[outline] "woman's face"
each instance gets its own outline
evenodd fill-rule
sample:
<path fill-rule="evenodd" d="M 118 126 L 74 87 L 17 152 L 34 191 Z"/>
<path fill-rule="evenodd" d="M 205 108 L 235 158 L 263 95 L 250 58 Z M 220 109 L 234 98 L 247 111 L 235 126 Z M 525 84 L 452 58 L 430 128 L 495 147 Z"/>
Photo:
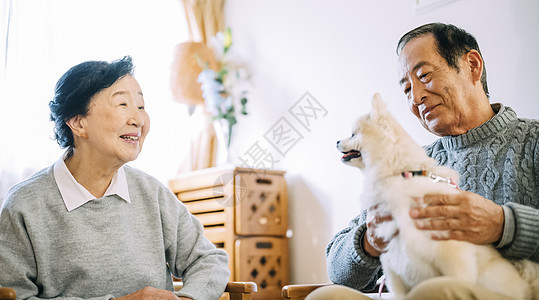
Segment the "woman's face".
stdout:
<path fill-rule="evenodd" d="M 149 131 L 150 125 L 150 120 L 144 106 L 144 98 L 140 87 L 137 81 L 130 75 L 126 75 L 108 88 L 102 90 L 91 99 L 87 115 L 82 120 L 86 135 L 86 144 L 89 145 L 88 149 L 92 159 L 99 160 L 106 163 L 125 163 L 136 159 L 142 148 L 146 136 Z"/>

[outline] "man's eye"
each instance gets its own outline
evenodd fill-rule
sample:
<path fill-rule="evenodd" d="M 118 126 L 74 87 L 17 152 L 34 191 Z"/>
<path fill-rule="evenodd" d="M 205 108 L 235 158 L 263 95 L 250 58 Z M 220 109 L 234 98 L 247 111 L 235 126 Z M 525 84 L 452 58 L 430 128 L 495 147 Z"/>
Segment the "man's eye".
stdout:
<path fill-rule="evenodd" d="M 412 89 L 409 87 L 408 87 L 404 89 L 404 93 L 407 95 L 410 91 Z"/>
<path fill-rule="evenodd" d="M 120 103 L 120 106 L 127 106 L 127 103 Z"/>
<path fill-rule="evenodd" d="M 428 73 L 424 73 L 419 76 L 420 80 L 425 80 L 426 79 L 429 74 L 430 76 L 430 73 L 426 72 Z"/>
<path fill-rule="evenodd" d="M 144 110 L 145 108 L 145 106 L 139 106 L 138 109 L 140 110 Z"/>

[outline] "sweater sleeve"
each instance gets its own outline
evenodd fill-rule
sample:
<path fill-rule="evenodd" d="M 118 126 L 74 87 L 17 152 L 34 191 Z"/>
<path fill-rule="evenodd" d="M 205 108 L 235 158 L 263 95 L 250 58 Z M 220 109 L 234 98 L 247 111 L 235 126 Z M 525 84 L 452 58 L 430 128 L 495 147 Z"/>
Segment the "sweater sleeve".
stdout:
<path fill-rule="evenodd" d="M 369 256 L 364 250 L 362 245 L 363 237 L 366 231 L 366 210 L 351 221 L 348 227 L 342 230 L 333 237 L 326 249 L 326 259 L 329 279 L 334 283 L 347 286 L 365 292 L 371 292 L 375 289 L 377 279 L 383 275 L 380 260 Z"/>
<path fill-rule="evenodd" d="M 198 300 L 214 299 L 218 299 L 223 293 L 230 276 L 230 272 L 228 268 L 228 257 L 225 251 L 216 248 L 203 234 L 203 228 L 200 222 L 187 209 L 184 204 L 180 203 L 171 193 L 166 195 L 167 200 L 161 209 L 164 230 L 166 258 L 173 275 L 182 278 L 183 284 L 183 288 L 175 295 L 187 297 Z"/>
<path fill-rule="evenodd" d="M 515 221 L 515 228 L 513 240 L 508 246 L 500 249 L 501 254 L 505 257 L 512 259 L 528 259 L 539 264 L 539 204 L 538 194 L 532 192 L 530 196 L 536 198 L 531 201 L 527 201 L 526 205 L 513 202 L 505 205 L 512 210 Z M 539 130 L 535 121 L 532 125 L 536 125 L 528 135 L 533 141 L 534 145 L 528 153 L 531 157 L 533 164 L 532 172 L 525 174 L 526 178 L 534 178 L 528 181 L 528 185 L 534 186 L 533 190 L 536 191 L 539 189 L 539 140 L 538 136 Z"/>
<path fill-rule="evenodd" d="M 0 286 L 13 288 L 17 292 L 17 297 L 24 299 L 37 294 L 38 288 L 34 283 L 37 273 L 37 269 L 32 248 L 31 243 L 25 230 L 24 221 L 22 214 L 13 211 L 11 200 L 8 195 L 5 206 L 1 212 L 0 217 L 0 264 L 2 271 L 0 271 Z"/>
<path fill-rule="evenodd" d="M 514 259 L 528 259 L 533 261 L 539 263 L 539 210 L 530 206 L 514 203 L 508 203 L 507 206 L 511 208 L 515 217 L 515 225 L 516 225 L 514 238 L 511 244 L 504 248 L 500 249 L 501 254 L 506 257 Z"/>

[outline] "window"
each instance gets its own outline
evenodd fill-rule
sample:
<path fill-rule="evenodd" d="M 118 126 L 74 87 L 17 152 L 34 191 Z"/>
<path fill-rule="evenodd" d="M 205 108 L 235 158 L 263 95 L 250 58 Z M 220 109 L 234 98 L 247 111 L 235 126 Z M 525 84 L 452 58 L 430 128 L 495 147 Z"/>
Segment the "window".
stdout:
<path fill-rule="evenodd" d="M 131 164 L 165 181 L 173 176 L 188 148 L 187 114 L 183 106 L 173 102 L 169 87 L 170 65 L 175 44 L 186 40 L 188 36 L 184 13 L 179 0 L 144 1 L 140 0 L 29 0 L 22 1 L 4 0 L 0 16 L 2 67 L 0 74 L 0 126 L 2 130 L 0 153 L 0 202 L 10 186 L 38 170 L 48 166 L 58 159 L 63 152 L 53 139 L 52 124 L 49 120 L 48 103 L 53 96 L 55 83 L 64 72 L 74 65 L 87 60 L 114 60 L 126 55 L 131 55 L 136 66 L 135 75 L 145 94 L 146 108 L 150 115 L 152 126 L 142 152 L 137 160 Z"/>

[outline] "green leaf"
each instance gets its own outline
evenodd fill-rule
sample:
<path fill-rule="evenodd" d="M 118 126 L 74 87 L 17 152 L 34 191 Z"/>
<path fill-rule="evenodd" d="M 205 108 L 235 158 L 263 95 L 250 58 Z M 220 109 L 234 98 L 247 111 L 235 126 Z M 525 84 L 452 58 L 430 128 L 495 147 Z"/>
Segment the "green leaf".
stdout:
<path fill-rule="evenodd" d="M 228 73 L 228 70 L 226 68 L 222 68 L 217 74 L 218 78 L 222 81 L 227 73 Z"/>
<path fill-rule="evenodd" d="M 229 26 L 224 33 L 224 53 L 227 53 L 232 44 L 232 36 L 231 29 Z"/>
<path fill-rule="evenodd" d="M 228 122 L 230 127 L 231 127 L 237 123 L 237 119 L 233 116 L 229 116 L 226 118 Z"/>
<path fill-rule="evenodd" d="M 237 122 L 236 118 L 232 115 L 228 115 L 225 119 L 227 120 L 229 132 L 227 144 L 227 147 L 231 147 L 230 146 L 232 135 L 232 129 L 233 127 Z"/>
<path fill-rule="evenodd" d="M 249 113 L 246 110 L 246 105 L 248 101 L 248 99 L 244 97 L 240 100 L 242 106 L 241 110 L 241 114 L 243 115 L 247 115 Z"/>
<path fill-rule="evenodd" d="M 203 61 L 199 54 L 197 53 L 194 54 L 198 65 L 204 70 L 209 68 L 209 62 L 207 61 Z"/>

